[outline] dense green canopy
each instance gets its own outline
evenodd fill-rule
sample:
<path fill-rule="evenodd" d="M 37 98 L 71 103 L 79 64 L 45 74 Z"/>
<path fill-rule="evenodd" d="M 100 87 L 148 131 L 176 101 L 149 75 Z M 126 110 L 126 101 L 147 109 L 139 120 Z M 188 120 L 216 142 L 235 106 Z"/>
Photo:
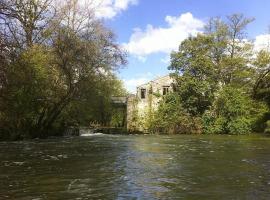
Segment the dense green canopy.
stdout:
<path fill-rule="evenodd" d="M 212 18 L 206 26 L 204 33 L 201 33 L 196 36 L 191 36 L 180 44 L 179 50 L 171 53 L 171 62 L 169 69 L 173 71 L 172 76 L 175 80 L 176 93 L 172 94 L 164 98 L 157 111 L 154 120 L 150 127 L 152 131 L 179 133 L 219 133 L 242 134 L 253 132 L 263 132 L 270 120 L 269 108 L 270 98 L 270 52 L 265 50 L 257 52 L 253 49 L 252 41 L 248 41 L 245 36 L 245 28 L 253 19 L 246 18 L 240 14 L 230 15 L 225 22 L 219 18 Z"/>
<path fill-rule="evenodd" d="M 114 74 L 115 70 L 126 63 L 125 55 L 119 47 L 115 40 L 114 34 L 92 15 L 95 11 L 80 7 L 77 1 L 64 1 L 59 7 L 55 7 L 54 2 L 50 0 L 42 0 L 34 1 L 30 0 L 20 1 L 2 0 L 0 4 L 0 74 L 0 138 L 11 138 L 16 139 L 38 137 L 46 137 L 50 134 L 61 132 L 64 127 L 71 125 L 88 125 L 92 121 L 102 124 L 109 123 L 112 112 L 110 101 L 111 95 L 123 95 L 124 91 L 121 83 Z"/>

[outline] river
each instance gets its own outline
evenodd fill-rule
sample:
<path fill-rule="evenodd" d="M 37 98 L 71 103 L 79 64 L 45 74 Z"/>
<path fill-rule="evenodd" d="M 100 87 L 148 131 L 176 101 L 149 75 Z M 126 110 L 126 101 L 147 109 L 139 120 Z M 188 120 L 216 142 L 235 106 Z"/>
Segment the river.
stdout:
<path fill-rule="evenodd" d="M 220 135 L 208 136 L 184 135 L 176 136 L 126 135 L 95 135 L 97 136 L 66 138 L 15 142 L 0 142 L 0 199 L 32 200 L 87 199 L 188 199 L 208 199 L 270 199 L 270 138 L 259 136 L 234 136 Z"/>

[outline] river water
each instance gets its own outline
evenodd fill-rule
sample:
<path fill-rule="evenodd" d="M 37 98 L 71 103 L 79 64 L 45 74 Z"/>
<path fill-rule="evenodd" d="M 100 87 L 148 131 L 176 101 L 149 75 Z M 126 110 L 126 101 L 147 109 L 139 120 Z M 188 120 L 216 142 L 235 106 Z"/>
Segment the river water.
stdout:
<path fill-rule="evenodd" d="M 81 137 L 15 142 L 0 142 L 0 199 L 36 200 L 47 199 L 51 200 L 68 199 L 182 199 L 208 199 L 270 199 L 270 138 L 258 136 L 194 136 L 186 135 L 176 136 L 100 135 L 87 137 Z"/>

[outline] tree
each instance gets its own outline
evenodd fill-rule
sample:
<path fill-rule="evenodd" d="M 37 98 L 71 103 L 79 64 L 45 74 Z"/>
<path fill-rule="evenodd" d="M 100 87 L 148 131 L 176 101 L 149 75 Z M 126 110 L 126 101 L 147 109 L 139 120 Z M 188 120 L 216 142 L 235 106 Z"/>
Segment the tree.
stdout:
<path fill-rule="evenodd" d="M 265 50 L 260 50 L 262 51 L 259 51 L 254 62 L 255 72 L 254 77 L 255 75 L 255 82 L 253 86 L 253 98 L 257 100 L 266 102 L 268 106 L 269 110 L 270 108 L 270 55 L 269 51 Z M 265 132 L 269 133 L 270 131 L 270 112 L 268 109 L 268 111 L 265 115 L 263 122 L 265 122 Z"/>
<path fill-rule="evenodd" d="M 215 66 L 210 56 L 210 52 L 213 42 L 212 37 L 205 35 L 200 35 L 200 34 L 195 37 L 191 37 L 181 43 L 180 47 L 178 52 L 173 52 L 171 55 L 171 64 L 169 68 L 170 70 L 174 70 L 173 77 L 175 78 L 177 85 L 177 93 L 179 94 L 181 101 L 183 105 L 188 111 L 191 115 L 197 116 L 203 114 L 206 109 L 210 106 L 212 102 L 214 97 L 214 93 L 217 88 L 217 81 L 215 71 Z"/>
<path fill-rule="evenodd" d="M 69 103 L 75 98 L 77 99 L 83 96 L 84 86 L 87 84 L 92 85 L 94 77 L 104 78 L 113 70 L 120 65 L 125 64 L 124 55 L 118 46 L 114 43 L 114 36 L 111 31 L 107 30 L 101 23 L 90 18 L 88 11 L 85 12 L 81 11 L 77 1 L 70 1 L 61 11 L 54 24 L 52 32 L 52 45 L 55 55 L 55 62 L 57 67 L 61 73 L 61 78 L 65 86 L 65 90 L 54 103 L 45 110 L 42 120 L 42 126 L 45 131 L 50 128 L 50 127 Z"/>
<path fill-rule="evenodd" d="M 51 64 L 51 54 L 41 46 L 33 46 L 19 55 L 16 61 L 10 63 L 6 74 L 7 84 L 2 91 L 3 96 L 1 99 L 1 111 L 5 117 L 1 121 L 4 125 L 5 129 L 8 129 L 16 138 L 19 131 L 27 135 L 38 121 L 38 118 L 44 108 L 54 97 L 53 92 L 59 88 L 57 77 L 57 72 Z"/>
<path fill-rule="evenodd" d="M 186 39 L 180 44 L 178 52 L 173 52 L 171 55 L 171 64 L 169 67 L 170 70 L 174 70 L 173 76 L 175 77 L 178 87 L 178 91 L 183 104 L 192 115 L 202 115 L 206 109 L 207 110 L 214 100 L 215 93 L 225 85 L 234 84 L 240 87 L 247 86 L 251 81 L 249 78 L 252 70 L 249 66 L 252 46 L 248 41 L 244 40 L 245 28 L 252 20 L 240 14 L 236 14 L 229 16 L 227 22 L 222 21 L 220 18 L 211 18 L 205 28 L 205 33 Z"/>
<path fill-rule="evenodd" d="M 252 49 L 252 43 L 246 39 L 246 35 L 245 30 L 248 24 L 252 22 L 254 19 L 245 17 L 241 14 L 234 14 L 227 17 L 227 21 L 223 21 L 219 18 L 211 18 L 205 28 L 205 34 L 206 34 L 212 37 L 213 41 L 211 52 L 211 57 L 215 65 L 215 69 L 216 69 L 219 81 L 221 85 L 236 84 L 240 87 L 250 83 L 248 78 L 252 72 L 252 69 L 248 66 L 251 61 Z"/>
<path fill-rule="evenodd" d="M 253 62 L 254 54 L 252 47 L 252 42 L 246 39 L 245 30 L 247 26 L 253 19 L 244 17 L 242 14 L 233 14 L 224 21 L 220 18 L 211 18 L 205 27 L 204 34 L 200 33 L 185 40 L 181 43 L 177 52 L 172 52 L 171 57 L 171 63 L 168 69 L 173 70 L 172 76 L 176 79 L 176 90 L 180 100 L 178 105 L 194 118 L 200 118 L 203 122 L 204 128 L 204 132 L 239 134 L 257 130 L 261 131 L 261 125 L 264 123 L 266 114 L 268 111 L 263 103 L 252 100 L 252 87 L 254 95 L 268 100 L 268 68 L 269 60 L 268 56 L 264 52 L 259 53 L 255 62 Z M 188 115 L 181 114 L 187 118 L 189 119 Z M 176 124 L 181 122 L 175 122 Z"/>
<path fill-rule="evenodd" d="M 206 133 L 218 133 L 241 134 L 246 134 L 261 128 L 256 123 L 260 123 L 268 109 L 263 103 L 257 102 L 251 99 L 251 97 L 247 94 L 245 90 L 240 88 L 236 88 L 232 86 L 226 86 L 219 93 L 210 110 L 205 113 L 203 117 L 204 127 Z"/>
<path fill-rule="evenodd" d="M 262 50 L 259 52 L 258 53 L 256 59 L 254 62 L 254 66 L 256 67 L 256 72 L 255 77 L 256 75 L 256 81 L 253 88 L 253 95 L 255 98 L 265 100 L 268 104 L 270 107 L 270 54 L 268 51 Z"/>
<path fill-rule="evenodd" d="M 25 48 L 37 43 L 42 43 L 45 39 L 43 35 L 45 32 L 49 24 L 55 13 L 52 4 L 53 0 L 14 0 L 16 1 L 8 0 L 2 0 L 0 3 L 0 19 L 2 23 L 3 27 L 4 34 L 9 40 L 14 42 L 18 48 Z"/>
<path fill-rule="evenodd" d="M 178 97 L 180 96 L 175 93 L 168 93 L 162 100 L 159 105 L 158 110 L 154 111 L 153 116 L 153 118 L 149 127 L 150 132 L 156 133 L 177 134 L 184 134 L 201 133 L 202 131 L 201 121 L 199 117 L 195 117 L 189 114 L 186 110 L 182 105 L 181 103 L 181 99 Z"/>
<path fill-rule="evenodd" d="M 93 113 L 78 115 L 79 119 L 73 121 L 84 123 L 92 117 L 99 117 L 94 107 L 103 108 L 101 117 L 103 122 L 107 121 L 110 115 L 109 103 L 109 98 L 119 85 L 114 75 L 114 71 L 126 63 L 125 54 L 119 47 L 112 32 L 94 17 L 93 8 L 83 7 L 75 0 L 64 1 L 60 7 L 54 8 L 51 1 L 45 0 L 34 1 L 30 0 L 22 1 L 7 1 L 0 2 L 0 17 L 3 22 L 0 27 L 1 45 L 1 59 L 5 65 L 0 72 L 1 88 L 0 105 L 1 111 L 0 124 L 6 134 L 14 134 L 14 138 L 37 137 L 46 137 L 58 128 L 63 128 L 63 124 L 72 121 L 68 114 L 73 114 L 76 107 L 82 113 L 87 110 Z M 88 110 L 87 106 L 93 107 Z"/>

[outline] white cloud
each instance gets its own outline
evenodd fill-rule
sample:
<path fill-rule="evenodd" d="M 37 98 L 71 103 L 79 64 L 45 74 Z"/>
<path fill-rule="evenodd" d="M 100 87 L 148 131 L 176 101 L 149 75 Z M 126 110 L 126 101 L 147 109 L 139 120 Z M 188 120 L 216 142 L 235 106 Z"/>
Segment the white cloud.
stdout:
<path fill-rule="evenodd" d="M 96 12 L 95 10 L 96 17 L 101 18 L 110 19 L 114 17 L 123 11 L 127 10 L 129 6 L 138 4 L 138 0 L 94 0 L 93 2 Z"/>
<path fill-rule="evenodd" d="M 123 44 L 124 48 L 131 54 L 137 56 L 146 56 L 153 53 L 157 53 L 161 52 L 165 53 L 169 53 L 173 50 L 177 50 L 178 47 L 181 41 L 185 39 L 190 35 L 194 35 L 198 33 L 204 25 L 203 21 L 194 17 L 190 12 L 179 15 L 178 17 L 170 16 L 166 16 L 165 20 L 169 26 L 165 27 L 154 27 L 151 25 L 147 25 L 146 30 L 143 30 L 139 28 L 134 29 L 134 33 L 131 36 L 128 43 Z"/>
<path fill-rule="evenodd" d="M 148 72 L 144 74 L 139 74 L 135 75 L 135 78 L 129 79 L 123 79 L 124 84 L 128 91 L 134 93 L 136 92 L 136 87 L 145 83 L 146 83 L 152 79 L 153 79 L 154 75 L 150 72 Z"/>
<path fill-rule="evenodd" d="M 256 36 L 254 43 L 254 49 L 255 51 L 259 51 L 263 49 L 268 50 L 270 50 L 270 34 L 264 34 Z"/>
<path fill-rule="evenodd" d="M 161 58 L 161 62 L 168 65 L 170 64 L 170 57 L 171 56 L 167 55 L 163 58 Z"/>
<path fill-rule="evenodd" d="M 144 56 L 137 56 L 138 60 L 144 63 L 146 62 L 147 58 Z"/>

